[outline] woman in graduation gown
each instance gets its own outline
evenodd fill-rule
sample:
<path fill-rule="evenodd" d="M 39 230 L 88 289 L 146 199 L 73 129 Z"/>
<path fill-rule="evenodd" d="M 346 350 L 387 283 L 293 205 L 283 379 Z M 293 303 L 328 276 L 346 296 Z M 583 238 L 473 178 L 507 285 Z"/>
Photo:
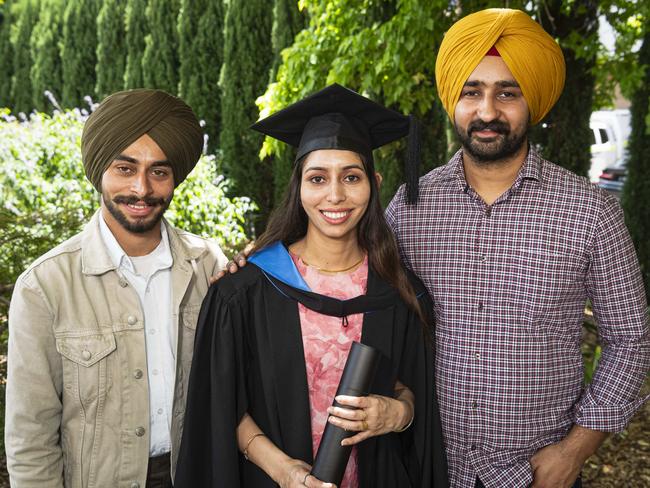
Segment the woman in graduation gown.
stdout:
<path fill-rule="evenodd" d="M 333 85 L 255 124 L 252 128 L 298 147 L 295 166 L 284 202 L 274 211 L 265 233 L 259 239 L 246 267 L 215 282 L 205 299 L 198 322 L 183 436 L 174 487 L 226 488 L 319 487 L 330 486 L 309 473 L 326 422 L 356 433 L 342 442 L 354 446 L 340 488 L 353 487 L 394 488 L 447 486 L 445 457 L 435 396 L 432 337 L 432 304 L 422 284 L 401 266 L 395 241 L 385 222 L 379 199 L 380 175 L 374 171 L 372 149 L 409 134 L 409 118 L 381 106 L 339 85 Z M 352 341 L 360 341 L 383 353 L 369 397 L 337 397 L 338 403 L 355 409 L 331 406 Z"/>

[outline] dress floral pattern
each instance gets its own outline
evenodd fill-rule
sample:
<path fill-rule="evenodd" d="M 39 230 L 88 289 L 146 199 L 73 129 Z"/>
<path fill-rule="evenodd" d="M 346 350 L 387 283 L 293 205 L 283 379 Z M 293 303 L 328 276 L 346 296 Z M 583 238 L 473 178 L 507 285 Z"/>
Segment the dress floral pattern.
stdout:
<path fill-rule="evenodd" d="M 299 303 L 299 312 L 309 391 L 313 448 L 315 456 L 328 419 L 327 409 L 332 403 L 353 341 L 359 341 L 361 337 L 363 314 L 348 315 L 346 326 L 341 318 L 324 315 L 310 310 Z M 339 299 L 349 299 L 366 293 L 368 270 L 367 256 L 358 268 L 348 273 L 332 274 L 321 273 L 315 268 L 304 264 L 299 257 L 292 255 L 296 267 L 313 292 Z M 356 448 L 353 448 L 340 488 L 356 488 L 358 484 Z"/>

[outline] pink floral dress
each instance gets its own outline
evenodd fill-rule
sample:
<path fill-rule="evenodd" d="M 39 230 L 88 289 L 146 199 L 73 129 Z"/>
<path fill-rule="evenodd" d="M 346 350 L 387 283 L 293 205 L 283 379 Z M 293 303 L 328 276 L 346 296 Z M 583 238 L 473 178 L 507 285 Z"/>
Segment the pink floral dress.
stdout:
<path fill-rule="evenodd" d="M 347 317 L 347 326 L 343 325 L 343 321 L 340 317 L 327 316 L 311 310 L 299 304 L 299 312 L 309 391 L 313 450 L 315 456 L 327 422 L 327 408 L 332 404 L 352 342 L 360 341 L 362 328 L 363 314 L 355 314 Z M 348 273 L 333 274 L 325 274 L 303 263 L 300 258 L 292 254 L 293 259 L 299 272 L 313 292 L 339 299 L 349 299 L 366 293 L 368 270 L 367 256 L 360 267 Z M 356 488 L 358 485 L 356 449 L 353 449 L 340 488 Z"/>

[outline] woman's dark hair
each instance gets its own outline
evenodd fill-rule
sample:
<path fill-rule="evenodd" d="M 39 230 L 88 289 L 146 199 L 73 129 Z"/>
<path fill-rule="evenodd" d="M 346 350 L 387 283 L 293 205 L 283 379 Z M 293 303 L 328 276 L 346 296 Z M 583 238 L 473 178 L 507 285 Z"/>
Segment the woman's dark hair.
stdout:
<path fill-rule="evenodd" d="M 373 161 L 367 161 L 363 155 L 357 153 L 361 160 L 370 184 L 370 197 L 368 206 L 357 227 L 357 238 L 359 245 L 368 255 L 369 264 L 379 277 L 396 288 L 406 305 L 417 313 L 422 323 L 428 326 L 414 291 L 401 264 L 397 245 L 393 234 L 385 220 L 380 201 L 379 192 Z M 277 241 L 281 241 L 286 247 L 305 237 L 308 226 L 308 217 L 302 206 L 300 195 L 302 178 L 302 170 L 309 153 L 295 163 L 287 190 L 281 203 L 272 213 L 265 231 L 255 242 L 252 252 L 259 250 Z"/>

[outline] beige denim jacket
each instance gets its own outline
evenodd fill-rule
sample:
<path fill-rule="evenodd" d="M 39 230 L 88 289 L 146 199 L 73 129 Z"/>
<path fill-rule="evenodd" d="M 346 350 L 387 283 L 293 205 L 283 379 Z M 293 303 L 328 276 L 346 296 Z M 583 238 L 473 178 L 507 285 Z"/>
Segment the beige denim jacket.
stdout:
<path fill-rule="evenodd" d="M 90 488 L 99 487 L 144 488 L 149 454 L 149 422 L 148 387 L 143 314 L 137 293 L 116 271 L 101 237 L 97 212 L 83 231 L 42 256 L 19 277 L 12 298 L 9 315 L 9 340 L 5 438 L 8 470 L 13 488 L 44 487 Z M 172 414 L 172 467 L 175 463 L 181 437 L 195 329 L 200 307 L 209 285 L 208 278 L 226 265 L 226 259 L 217 245 L 167 224 L 170 246 L 174 262 L 171 270 L 173 318 L 179 330 L 176 356 L 176 381 Z"/>

